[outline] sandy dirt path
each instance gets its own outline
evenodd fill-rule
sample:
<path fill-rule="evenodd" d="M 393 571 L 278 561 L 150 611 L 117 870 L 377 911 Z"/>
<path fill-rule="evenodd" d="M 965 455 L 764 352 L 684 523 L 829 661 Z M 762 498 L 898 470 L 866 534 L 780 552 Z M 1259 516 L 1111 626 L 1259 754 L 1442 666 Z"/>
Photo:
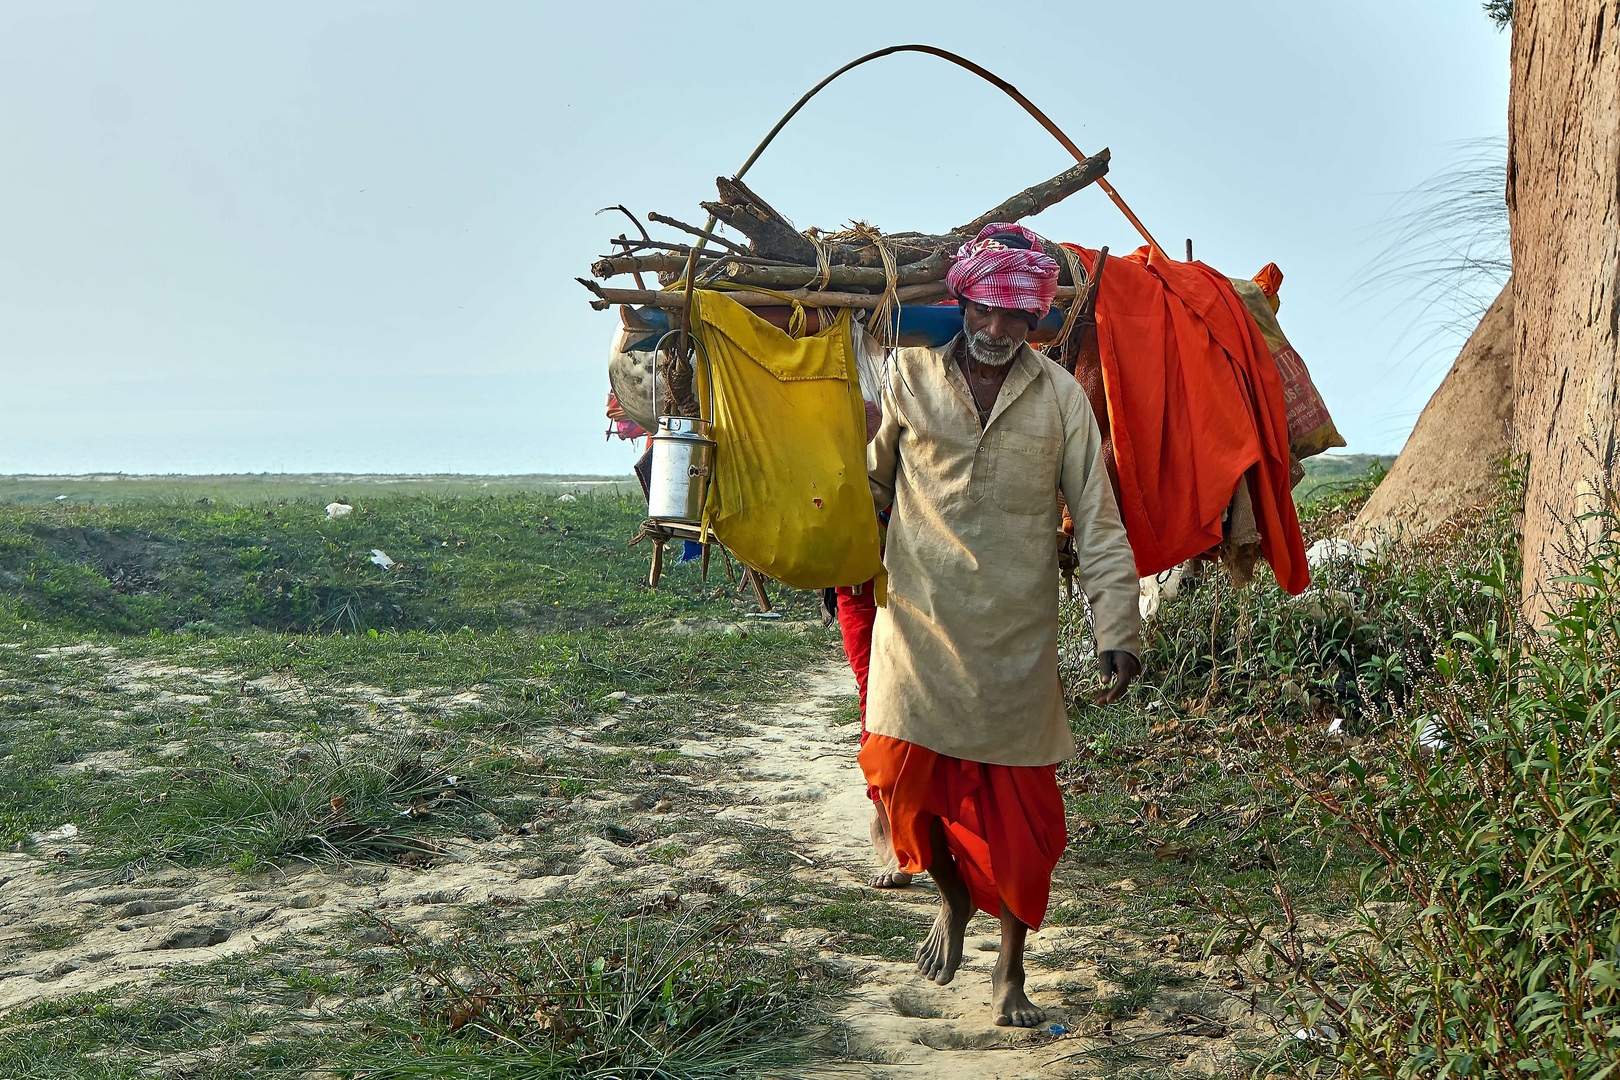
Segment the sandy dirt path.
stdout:
<path fill-rule="evenodd" d="M 851 1052 L 874 1062 L 876 1076 L 985 1080 L 1067 1075 L 1063 1064 L 1048 1066 L 1055 1058 L 1100 1044 L 1093 1040 L 1053 1035 L 1052 1025 L 1072 1031 L 1076 1025 L 1061 999 L 1096 987 L 1073 971 L 1029 969 L 1031 999 L 1048 1008 L 1049 1019 L 1041 1029 L 1022 1031 L 993 1026 L 990 1009 L 990 975 L 999 947 L 999 922 L 980 913 L 969 924 L 962 968 L 952 983 L 941 988 L 923 979 L 913 964 L 877 961 L 824 950 L 822 955 L 847 964 L 856 981 L 854 999 L 841 1016 L 850 1029 Z M 799 840 L 797 851 L 817 863 L 790 871 L 796 878 L 862 887 L 875 865 L 868 838 L 871 807 L 856 759 L 858 728 L 830 724 L 831 715 L 856 688 L 847 666 L 833 663 L 808 673 L 803 697 L 756 720 L 754 734 L 684 746 L 684 752 L 718 754 L 738 760 L 743 775 L 726 785 L 745 802 L 720 814 L 790 832 Z M 905 890 L 870 891 L 912 917 L 918 929 L 908 947 L 921 939 L 937 908 L 937 891 L 926 877 Z M 1074 942 L 1078 933 L 1071 928 L 1047 928 L 1030 936 L 1031 955 Z M 833 937 L 824 930 L 790 931 L 785 940 L 813 947 Z"/>

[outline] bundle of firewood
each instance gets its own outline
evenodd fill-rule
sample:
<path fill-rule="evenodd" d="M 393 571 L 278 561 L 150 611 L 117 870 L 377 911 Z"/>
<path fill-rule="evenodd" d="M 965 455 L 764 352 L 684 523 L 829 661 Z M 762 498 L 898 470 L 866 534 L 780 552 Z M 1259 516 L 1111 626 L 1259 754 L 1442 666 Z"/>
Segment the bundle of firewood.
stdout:
<path fill-rule="evenodd" d="M 609 242 L 616 250 L 591 265 L 592 279 L 577 279 L 596 296 L 592 306 L 629 305 L 679 309 L 685 305 L 683 293 L 650 287 L 648 276 L 655 276 L 660 287 L 688 279 L 695 288 L 726 286 L 732 298 L 750 308 L 782 305 L 786 296 L 820 306 L 871 309 L 906 303 L 929 303 L 943 298 L 951 254 L 989 223 L 1018 221 L 1048 208 L 1106 175 L 1110 154 L 1107 148 L 1050 179 L 1030 187 L 946 234 L 892 233 L 857 224 L 841 232 L 801 231 L 738 178 L 717 178 L 718 201 L 701 203 L 711 220 L 701 228 L 659 213 L 648 213 L 648 221 L 680 232 L 682 240 L 656 240 L 625 207 L 612 207 L 631 217 L 639 236 L 618 235 Z M 1071 253 L 1048 241 L 1047 252 L 1060 264 L 1059 304 L 1073 300 L 1078 264 Z M 637 288 L 607 288 L 600 281 L 633 275 Z M 718 223 L 747 238 L 747 246 L 716 233 Z"/>

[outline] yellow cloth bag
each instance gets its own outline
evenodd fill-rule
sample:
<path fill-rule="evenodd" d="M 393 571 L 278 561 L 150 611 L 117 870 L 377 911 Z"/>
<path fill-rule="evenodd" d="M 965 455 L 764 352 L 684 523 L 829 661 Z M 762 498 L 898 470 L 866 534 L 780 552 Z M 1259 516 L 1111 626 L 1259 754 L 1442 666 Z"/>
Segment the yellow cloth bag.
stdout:
<path fill-rule="evenodd" d="M 796 340 L 722 294 L 699 290 L 694 297 L 694 331 L 701 341 L 713 379 L 713 437 L 717 444 L 716 463 L 705 510 L 706 524 L 720 542 L 744 563 L 793 588 L 814 589 L 865 583 L 882 570 L 877 521 L 866 473 L 864 408 L 852 352 L 848 311 L 842 312 L 831 329 Z M 704 394 L 709 373 L 699 365 L 699 392 Z"/>

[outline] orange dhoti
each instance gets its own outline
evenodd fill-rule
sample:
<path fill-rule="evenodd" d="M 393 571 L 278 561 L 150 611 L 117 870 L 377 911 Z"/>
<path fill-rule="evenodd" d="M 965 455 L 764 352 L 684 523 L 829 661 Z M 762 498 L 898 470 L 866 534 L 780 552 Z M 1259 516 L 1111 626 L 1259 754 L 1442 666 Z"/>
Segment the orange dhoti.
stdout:
<path fill-rule="evenodd" d="M 1052 872 L 1067 843 L 1063 798 L 1056 781 L 1056 765 L 1016 766 L 989 764 L 953 758 L 897 738 L 871 733 L 857 760 L 887 811 L 899 870 L 915 875 L 928 870 L 933 857 L 929 826 L 934 817 L 940 818 L 948 847 L 976 908 L 999 918 L 1002 903 L 1021 921 L 1038 930 L 1048 907 Z"/>

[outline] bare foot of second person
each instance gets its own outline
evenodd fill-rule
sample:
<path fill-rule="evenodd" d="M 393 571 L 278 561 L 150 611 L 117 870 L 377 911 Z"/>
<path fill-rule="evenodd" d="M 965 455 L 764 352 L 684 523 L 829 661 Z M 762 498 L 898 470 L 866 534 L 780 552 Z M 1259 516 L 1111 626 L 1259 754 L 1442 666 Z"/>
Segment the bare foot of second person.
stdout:
<path fill-rule="evenodd" d="M 882 889 L 889 888 L 905 888 L 912 883 L 913 875 L 898 869 L 898 858 L 894 851 L 887 814 L 881 802 L 874 801 L 874 814 L 870 829 L 871 843 L 878 862 L 882 869 L 871 877 L 868 882 L 871 887 Z"/>

